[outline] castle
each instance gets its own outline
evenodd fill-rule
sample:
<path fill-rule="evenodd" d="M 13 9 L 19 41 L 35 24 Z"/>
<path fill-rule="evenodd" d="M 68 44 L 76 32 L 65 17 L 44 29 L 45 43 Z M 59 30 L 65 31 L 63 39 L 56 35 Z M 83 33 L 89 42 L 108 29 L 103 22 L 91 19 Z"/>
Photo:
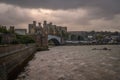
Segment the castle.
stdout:
<path fill-rule="evenodd" d="M 44 21 L 42 25 L 39 21 L 38 26 L 36 21 L 33 21 L 33 23 L 28 25 L 29 34 L 28 32 L 28 34 L 33 36 L 33 38 L 37 41 L 35 42 L 41 45 L 39 46 L 47 46 L 48 44 L 48 35 L 52 35 L 62 37 L 60 38 L 64 38 L 64 37 L 67 32 L 67 27 L 63 27 L 54 25 L 50 22 L 51 23 L 47 23 L 47 21 Z"/>
<path fill-rule="evenodd" d="M 60 36 L 62 37 L 62 33 L 67 33 L 67 27 L 65 27 L 54 25 L 50 22 L 51 23 L 47 23 L 47 21 L 44 21 L 42 26 L 41 22 L 40 24 L 39 22 L 37 26 L 36 21 L 33 21 L 33 24 L 29 24 L 29 34 L 42 34 L 43 32 L 43 35 L 47 34 L 51 35 Z"/>

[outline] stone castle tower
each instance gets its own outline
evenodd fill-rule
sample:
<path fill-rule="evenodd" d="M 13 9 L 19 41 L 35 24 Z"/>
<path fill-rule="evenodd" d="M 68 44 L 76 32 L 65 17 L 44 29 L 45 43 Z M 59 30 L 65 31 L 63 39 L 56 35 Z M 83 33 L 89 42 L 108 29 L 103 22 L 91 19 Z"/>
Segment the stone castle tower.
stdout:
<path fill-rule="evenodd" d="M 29 35 L 31 35 L 34 39 L 38 45 L 38 46 L 43 47 L 44 47 L 48 46 L 48 35 L 47 35 L 45 30 L 47 30 L 43 28 L 45 27 L 42 27 L 42 25 L 39 21 L 38 26 L 36 22 L 37 21 L 33 21 L 33 23 L 28 25 L 29 31 Z M 43 25 L 45 25 L 44 23 Z"/>

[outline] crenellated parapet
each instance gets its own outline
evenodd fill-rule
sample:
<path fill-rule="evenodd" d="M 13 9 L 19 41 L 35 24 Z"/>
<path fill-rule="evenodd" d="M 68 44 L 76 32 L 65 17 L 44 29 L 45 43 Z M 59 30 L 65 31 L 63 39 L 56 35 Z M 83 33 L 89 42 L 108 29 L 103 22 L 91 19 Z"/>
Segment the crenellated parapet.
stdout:
<path fill-rule="evenodd" d="M 33 24 L 29 24 L 29 34 L 37 34 L 39 33 L 43 34 L 41 33 L 45 34 L 58 36 L 62 37 L 64 35 L 62 34 L 67 34 L 67 27 L 58 26 L 53 24 L 52 22 L 48 23 L 46 22 L 48 21 L 44 21 L 42 25 L 42 23 L 38 23 L 38 27 L 36 24 L 36 21 L 33 21 Z"/>

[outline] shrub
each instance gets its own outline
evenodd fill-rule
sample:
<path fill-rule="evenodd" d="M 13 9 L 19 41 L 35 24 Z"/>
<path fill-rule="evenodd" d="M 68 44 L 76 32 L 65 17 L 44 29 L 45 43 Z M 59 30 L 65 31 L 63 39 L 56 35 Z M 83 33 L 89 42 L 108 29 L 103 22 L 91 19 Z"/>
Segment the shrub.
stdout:
<path fill-rule="evenodd" d="M 26 44 L 31 43 L 35 43 L 34 39 L 32 37 L 25 35 L 16 35 L 17 38 L 19 43 Z"/>

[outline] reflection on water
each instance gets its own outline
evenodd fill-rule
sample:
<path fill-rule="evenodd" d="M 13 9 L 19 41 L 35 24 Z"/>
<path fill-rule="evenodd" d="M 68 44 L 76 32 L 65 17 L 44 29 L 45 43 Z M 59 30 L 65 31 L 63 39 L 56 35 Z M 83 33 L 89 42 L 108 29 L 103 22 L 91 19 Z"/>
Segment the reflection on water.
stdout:
<path fill-rule="evenodd" d="M 28 66 L 24 69 L 26 70 L 20 74 L 16 80 L 120 80 L 120 46 L 118 45 L 106 45 L 98 46 L 100 45 L 94 46 L 90 45 L 92 46 L 66 46 L 54 47 L 50 49 L 50 51 L 37 52 L 33 60 L 29 62 Z M 100 49 L 103 48 L 106 47 L 112 50 L 93 50 L 91 49 L 96 48 Z"/>

